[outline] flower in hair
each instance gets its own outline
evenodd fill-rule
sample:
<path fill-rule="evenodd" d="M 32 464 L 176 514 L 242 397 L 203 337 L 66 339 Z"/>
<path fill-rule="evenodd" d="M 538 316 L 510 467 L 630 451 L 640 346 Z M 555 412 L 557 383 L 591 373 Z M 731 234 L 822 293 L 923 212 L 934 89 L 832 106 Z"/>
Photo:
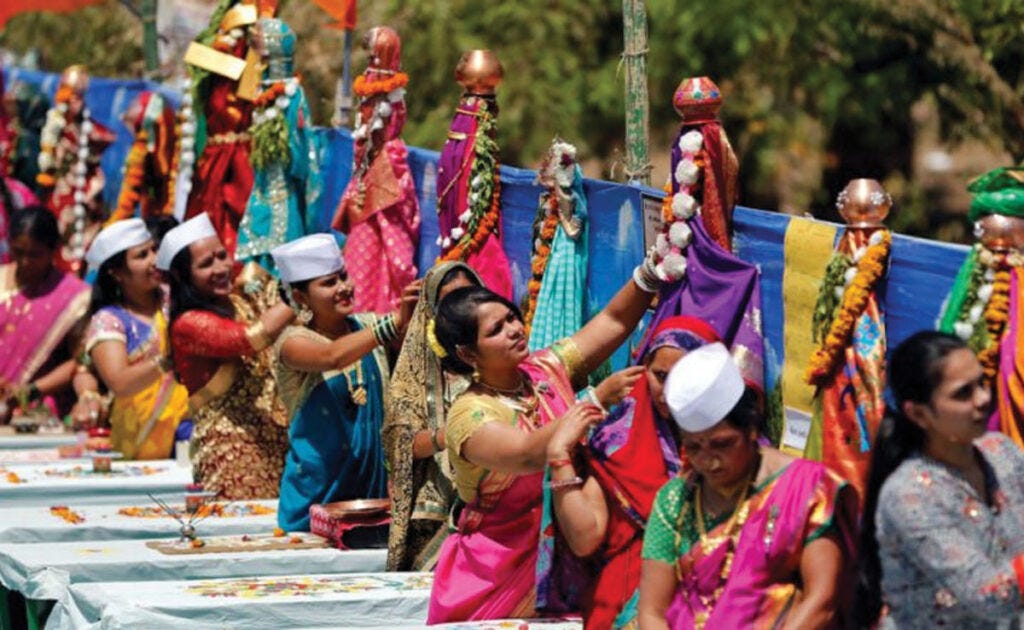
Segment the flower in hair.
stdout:
<path fill-rule="evenodd" d="M 436 327 L 434 319 L 430 319 L 427 324 L 426 332 L 426 336 L 429 347 L 438 358 L 442 359 L 446 357 L 447 353 L 436 337 Z"/>

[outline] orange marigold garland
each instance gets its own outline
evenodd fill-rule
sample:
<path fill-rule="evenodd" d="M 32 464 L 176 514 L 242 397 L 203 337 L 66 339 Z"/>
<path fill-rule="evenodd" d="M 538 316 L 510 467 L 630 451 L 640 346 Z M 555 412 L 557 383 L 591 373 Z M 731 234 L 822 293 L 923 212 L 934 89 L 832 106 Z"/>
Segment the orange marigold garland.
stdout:
<path fill-rule="evenodd" d="M 998 366 L 1002 336 L 1008 319 L 1010 303 L 1009 297 L 1011 277 L 1011 272 L 1006 266 L 996 270 L 992 286 L 992 293 L 984 311 L 983 318 L 988 332 L 989 344 L 978 353 L 977 357 L 982 366 L 986 376 L 993 380 L 998 372 Z"/>
<path fill-rule="evenodd" d="M 463 261 L 480 249 L 486 239 L 497 226 L 500 219 L 500 181 L 499 170 L 496 163 L 493 176 L 494 182 L 494 191 L 489 209 L 478 223 L 475 230 L 466 233 L 457 244 L 439 258 L 439 262 L 450 261 Z"/>
<path fill-rule="evenodd" d="M 403 72 L 397 72 L 390 77 L 383 79 L 367 79 L 365 75 L 358 75 L 353 82 L 352 90 L 355 95 L 361 98 L 382 94 L 387 94 L 397 89 L 403 88 L 408 84 L 409 78 L 407 74 Z"/>
<path fill-rule="evenodd" d="M 557 194 L 549 194 L 545 204 L 546 212 L 539 233 L 533 258 L 531 262 L 531 270 L 532 276 L 527 285 L 528 294 L 526 311 L 524 317 L 526 335 L 529 336 L 537 306 L 537 302 L 542 283 L 543 277 L 551 251 L 559 219 L 559 207 Z"/>
<path fill-rule="evenodd" d="M 133 217 L 135 213 L 135 209 L 141 198 L 141 192 L 145 176 L 145 168 L 147 152 L 148 134 L 144 131 L 139 131 L 126 159 L 124 176 L 120 193 L 114 210 L 104 225 L 109 225 L 117 221 Z"/>
<path fill-rule="evenodd" d="M 885 273 L 891 246 L 891 234 L 886 230 L 875 233 L 872 238 L 879 241 L 868 246 L 862 258 L 856 265 L 856 274 L 844 292 L 841 304 L 830 325 L 824 340 L 811 356 L 804 380 L 813 385 L 820 385 L 832 375 L 842 360 L 852 335 L 856 322 L 866 307 L 868 300 L 878 281 Z"/>

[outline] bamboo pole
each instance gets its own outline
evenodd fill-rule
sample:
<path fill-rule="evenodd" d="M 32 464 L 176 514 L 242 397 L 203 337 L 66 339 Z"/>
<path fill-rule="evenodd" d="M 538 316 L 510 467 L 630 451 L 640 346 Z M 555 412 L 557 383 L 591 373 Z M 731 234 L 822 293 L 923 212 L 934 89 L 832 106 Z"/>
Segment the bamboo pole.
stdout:
<path fill-rule="evenodd" d="M 352 127 L 354 120 L 352 113 L 353 107 L 351 62 L 353 33 L 352 29 L 346 29 L 344 33 L 343 64 L 342 76 L 336 84 L 335 101 L 336 110 L 334 124 L 340 127 Z"/>
<path fill-rule="evenodd" d="M 158 72 L 160 67 L 158 52 L 158 36 L 156 23 L 157 19 L 158 0 L 142 0 L 140 10 L 143 29 L 143 47 L 146 75 L 153 78 Z"/>
<path fill-rule="evenodd" d="M 625 91 L 626 157 L 625 171 L 628 182 L 649 185 L 651 166 L 649 159 L 649 103 L 646 65 L 648 32 L 645 0 L 623 0 L 624 36 Z"/>

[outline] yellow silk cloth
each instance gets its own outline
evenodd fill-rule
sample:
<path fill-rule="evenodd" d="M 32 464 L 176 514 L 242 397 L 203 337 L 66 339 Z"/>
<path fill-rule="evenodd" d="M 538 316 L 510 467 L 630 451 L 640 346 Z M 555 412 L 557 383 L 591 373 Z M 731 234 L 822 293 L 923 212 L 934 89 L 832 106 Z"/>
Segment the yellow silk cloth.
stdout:
<path fill-rule="evenodd" d="M 807 458 L 821 461 L 855 487 L 860 497 L 864 498 L 870 466 L 871 450 L 885 411 L 884 392 L 886 381 L 885 363 L 886 347 L 884 318 L 875 291 L 871 291 L 863 312 L 858 317 L 851 336 L 844 350 L 843 361 L 837 365 L 828 383 L 820 388 L 815 397 L 811 429 L 804 454 Z M 838 251 L 851 256 L 858 248 L 868 247 L 870 231 L 856 229 L 847 231 L 839 238 Z"/>
<path fill-rule="evenodd" d="M 827 264 L 833 249 L 837 230 L 834 225 L 801 218 L 792 218 L 787 228 L 784 244 L 784 256 L 785 266 L 783 278 L 784 314 L 784 364 L 782 376 L 783 406 L 810 415 L 813 408 L 814 388 L 804 382 L 804 371 L 815 348 L 812 332 L 812 318 L 819 290 Z M 802 455 L 801 451 L 783 445 L 783 450 L 795 455 Z"/>

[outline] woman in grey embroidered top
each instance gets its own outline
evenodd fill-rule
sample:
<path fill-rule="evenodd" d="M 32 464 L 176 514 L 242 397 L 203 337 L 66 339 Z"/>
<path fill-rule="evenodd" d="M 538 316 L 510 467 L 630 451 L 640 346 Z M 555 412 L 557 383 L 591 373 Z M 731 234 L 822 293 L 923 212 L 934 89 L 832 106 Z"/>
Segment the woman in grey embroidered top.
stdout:
<path fill-rule="evenodd" d="M 985 432 L 992 393 L 974 353 L 956 336 L 925 330 L 902 342 L 892 355 L 889 378 L 896 405 L 890 409 L 877 437 L 865 506 L 858 594 L 859 625 L 872 628 L 879 620 L 882 628 L 1000 628 L 1020 625 L 1024 601 L 1024 456 L 1005 435 Z"/>

